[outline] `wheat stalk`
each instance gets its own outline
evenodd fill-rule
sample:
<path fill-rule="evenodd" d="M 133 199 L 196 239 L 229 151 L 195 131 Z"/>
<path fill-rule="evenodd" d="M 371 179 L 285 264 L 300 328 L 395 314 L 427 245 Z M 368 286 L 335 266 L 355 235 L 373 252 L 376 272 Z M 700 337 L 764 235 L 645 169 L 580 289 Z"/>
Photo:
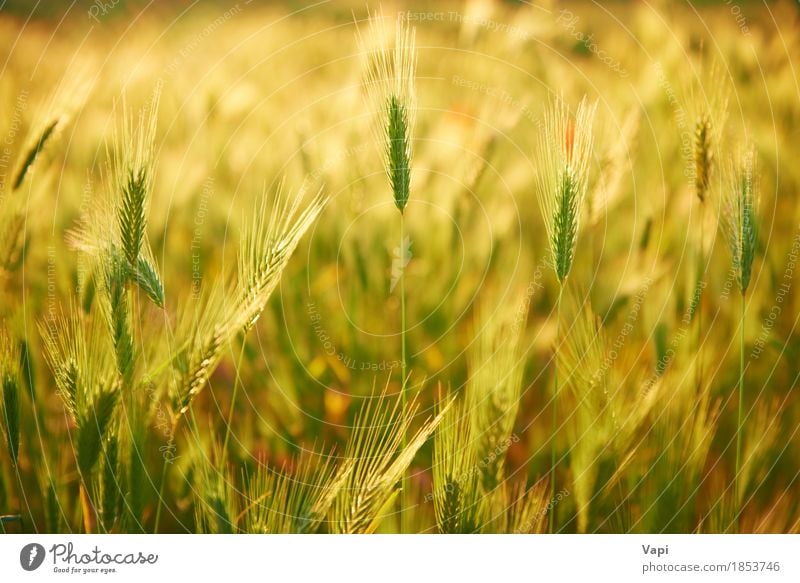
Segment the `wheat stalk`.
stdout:
<path fill-rule="evenodd" d="M 493 309 L 486 303 L 480 308 L 477 320 L 479 330 L 468 354 L 469 375 L 466 390 L 466 400 L 472 434 L 475 440 L 479 459 L 488 461 L 482 465 L 480 486 L 488 496 L 504 479 L 504 467 L 507 451 L 512 441 L 512 433 L 519 406 L 524 365 L 521 342 L 523 325 L 527 317 L 527 304 L 518 299 L 512 306 L 524 306 L 524 309 L 509 310 L 500 305 Z"/>
<path fill-rule="evenodd" d="M 704 332 L 703 323 L 703 295 L 706 266 L 705 248 L 706 206 L 705 202 L 711 190 L 717 162 L 717 153 L 721 146 L 723 130 L 727 115 L 727 95 L 724 89 L 725 85 L 719 69 L 714 65 L 703 85 L 710 88 L 710 95 L 692 96 L 691 104 L 694 110 L 694 138 L 692 144 L 692 170 L 694 181 L 694 192 L 699 202 L 700 240 L 697 249 L 697 280 L 693 293 L 691 316 L 697 315 L 696 351 L 697 355 L 697 383 L 699 388 L 703 378 L 703 358 L 704 348 L 701 342 L 701 336 Z"/>
<path fill-rule="evenodd" d="M 748 146 L 736 161 L 731 162 L 727 170 L 725 194 L 723 204 L 723 219 L 721 223 L 728 245 L 741 297 L 740 330 L 740 367 L 736 441 L 735 490 L 734 500 L 740 511 L 741 500 L 740 479 L 745 370 L 744 354 L 745 346 L 745 320 L 746 298 L 752 274 L 752 266 L 757 251 L 758 231 L 758 209 L 760 196 L 757 154 L 754 146 Z"/>
<path fill-rule="evenodd" d="M 120 478 L 121 468 L 119 457 L 119 441 L 114 430 L 109 430 L 110 435 L 104 441 L 101 459 L 102 464 L 100 479 L 97 484 L 95 499 L 100 500 L 100 511 L 103 529 L 107 532 L 111 531 L 114 527 L 121 512 L 122 498 L 121 494 L 122 486 Z"/>
<path fill-rule="evenodd" d="M 382 155 L 383 165 L 389 181 L 395 205 L 400 213 L 400 242 L 401 256 L 407 247 L 405 231 L 405 210 L 410 194 L 413 151 L 413 133 L 416 115 L 416 101 L 415 82 L 417 58 L 415 40 L 416 29 L 400 18 L 395 23 L 394 38 L 390 40 L 383 25 L 383 14 L 369 16 L 368 33 L 365 37 L 357 28 L 357 39 L 363 63 L 365 89 L 373 112 L 373 130 Z M 401 403 L 404 408 L 407 400 L 408 369 L 406 327 L 405 276 L 406 265 L 399 272 L 401 319 Z M 404 475 L 400 505 L 401 532 L 408 531 L 407 518 L 404 509 L 408 504 L 409 488 L 408 477 Z"/>
<path fill-rule="evenodd" d="M 554 392 L 552 400 L 551 468 L 551 498 L 555 496 L 557 463 L 556 458 L 557 404 L 559 395 L 558 376 L 558 346 L 560 333 L 561 303 L 565 283 L 571 269 L 579 228 L 581 210 L 587 194 L 589 170 L 592 153 L 592 125 L 596 104 L 589 105 L 586 98 L 582 99 L 573 118 L 563 97 L 557 97 L 549 106 L 545 116 L 536 154 L 537 162 L 537 196 L 549 239 L 552 262 L 559 282 L 559 293 L 557 303 L 556 362 L 554 374 Z M 550 514 L 550 532 L 554 531 L 556 507 Z"/>

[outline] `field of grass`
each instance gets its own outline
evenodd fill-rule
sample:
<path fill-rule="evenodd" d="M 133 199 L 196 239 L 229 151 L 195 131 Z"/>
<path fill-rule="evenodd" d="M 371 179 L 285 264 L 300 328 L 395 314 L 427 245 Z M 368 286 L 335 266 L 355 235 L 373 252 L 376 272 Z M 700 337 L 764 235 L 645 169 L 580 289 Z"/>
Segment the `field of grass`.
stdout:
<path fill-rule="evenodd" d="M 2 532 L 503 533 L 800 532 L 800 294 L 797 289 L 800 248 L 800 77 L 800 11 L 796 2 L 592 3 L 470 1 L 437 3 L 282 2 L 100 2 L 27 4 L 0 0 L 0 446 L 0 509 Z"/>

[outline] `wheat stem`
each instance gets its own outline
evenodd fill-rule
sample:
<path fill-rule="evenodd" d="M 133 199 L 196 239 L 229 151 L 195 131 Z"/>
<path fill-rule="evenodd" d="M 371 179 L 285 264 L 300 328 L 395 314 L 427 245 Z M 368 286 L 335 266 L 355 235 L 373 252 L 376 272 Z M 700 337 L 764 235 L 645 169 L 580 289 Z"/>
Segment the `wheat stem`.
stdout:
<path fill-rule="evenodd" d="M 696 385 L 699 392 L 703 379 L 703 347 L 704 343 L 701 341 L 703 333 L 702 319 L 703 315 L 703 293 L 704 289 L 703 284 L 705 277 L 705 257 L 704 252 L 705 230 L 705 203 L 701 201 L 700 206 L 700 244 L 697 255 L 698 267 L 697 273 L 696 292 L 697 295 L 695 309 L 697 312 L 697 324 L 696 347 L 697 360 Z"/>
<path fill-rule="evenodd" d="M 407 405 L 407 364 L 406 341 L 406 318 L 405 295 L 405 284 L 404 247 L 405 227 L 404 213 L 401 209 L 400 218 L 400 260 L 401 264 L 400 275 L 401 334 L 401 407 L 404 412 Z M 403 474 L 401 488 L 400 529 L 402 533 L 408 533 L 408 519 L 407 512 L 410 484 L 408 469 Z M 401 451 L 405 450 L 407 443 L 407 436 L 404 431 L 402 438 Z"/>
<path fill-rule="evenodd" d="M 80 502 L 82 510 L 84 531 L 87 534 L 91 534 L 92 530 L 91 509 L 91 504 L 86 487 L 82 481 L 79 487 Z"/>
<path fill-rule="evenodd" d="M 227 457 L 227 453 L 234 413 L 238 390 L 241 378 L 240 374 L 243 356 L 245 349 L 246 340 L 243 336 L 239 355 L 236 366 L 236 373 L 227 422 L 226 431 L 222 451 L 221 467 L 224 467 L 224 464 Z"/>
<path fill-rule="evenodd" d="M 164 459 L 160 480 L 156 513 L 154 523 L 153 533 L 158 534 L 161 513 L 163 505 L 163 501 L 166 479 L 167 469 L 170 464 Z"/>
<path fill-rule="evenodd" d="M 164 504 L 164 494 L 166 481 L 168 470 L 172 460 L 167 460 L 165 457 L 160 480 L 157 508 L 154 523 L 154 534 L 158 533 L 162 508 Z M 177 429 L 178 421 L 181 417 L 174 417 L 171 424 L 170 439 L 174 440 L 175 433 Z"/>
<path fill-rule="evenodd" d="M 742 423 L 744 391 L 745 347 L 745 323 L 746 293 L 742 292 L 741 297 L 740 330 L 740 367 L 739 384 L 736 449 L 736 472 L 734 480 L 734 484 L 735 506 L 737 510 L 737 515 L 735 519 L 738 532 L 738 523 L 741 512 L 740 505 L 740 480 L 741 458 Z"/>
<path fill-rule="evenodd" d="M 561 319 L 561 307 L 564 284 L 560 282 L 557 303 L 557 329 L 555 342 L 554 369 L 554 391 L 551 408 L 552 412 L 551 445 L 551 464 L 550 487 L 550 502 L 552 505 L 549 518 L 549 533 L 554 534 L 556 523 L 556 506 L 552 503 L 555 499 L 556 487 L 556 472 L 557 468 L 556 453 L 557 417 L 557 402 L 559 394 L 558 367 L 558 348 L 560 335 Z"/>

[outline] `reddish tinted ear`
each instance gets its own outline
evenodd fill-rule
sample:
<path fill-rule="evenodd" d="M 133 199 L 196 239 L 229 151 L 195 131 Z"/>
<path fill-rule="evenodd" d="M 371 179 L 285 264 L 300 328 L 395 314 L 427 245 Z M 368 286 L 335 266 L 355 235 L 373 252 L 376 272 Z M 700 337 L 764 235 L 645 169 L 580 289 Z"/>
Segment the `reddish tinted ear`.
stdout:
<path fill-rule="evenodd" d="M 572 158 L 574 146 L 575 123 L 572 119 L 568 119 L 564 138 L 566 143 L 564 143 L 567 162 L 570 163 L 572 162 Z"/>

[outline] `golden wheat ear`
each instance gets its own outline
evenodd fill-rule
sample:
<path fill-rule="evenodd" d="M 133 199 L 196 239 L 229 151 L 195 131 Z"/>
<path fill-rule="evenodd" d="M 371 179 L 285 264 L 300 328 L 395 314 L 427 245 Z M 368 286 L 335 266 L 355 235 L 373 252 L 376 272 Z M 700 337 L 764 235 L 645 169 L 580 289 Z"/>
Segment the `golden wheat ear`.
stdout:
<path fill-rule="evenodd" d="M 324 521 L 333 502 L 352 468 L 352 463 L 344 462 L 336 465 L 332 456 L 316 454 L 305 451 L 295 462 L 291 471 L 286 468 L 278 471 L 259 464 L 254 476 L 246 479 L 248 505 L 241 513 L 238 522 L 242 523 L 246 532 L 263 534 L 272 533 L 285 534 L 317 532 Z"/>
<path fill-rule="evenodd" d="M 17 168 L 13 175 L 12 186 L 13 191 L 19 190 L 31 174 L 46 150 L 59 139 L 65 129 L 72 121 L 78 111 L 82 108 L 89 96 L 91 85 L 89 81 L 88 67 L 69 70 L 64 76 L 41 115 L 33 124 Z"/>
<path fill-rule="evenodd" d="M 539 479 L 530 489 L 522 485 L 514 487 L 504 486 L 508 491 L 507 497 L 510 501 L 510 505 L 503 514 L 504 524 L 501 532 L 517 534 L 533 534 L 543 532 L 549 504 L 558 504 L 569 494 L 567 490 L 558 493 L 553 501 L 548 500 L 548 485 L 546 479 Z"/>
<path fill-rule="evenodd" d="M 282 182 L 273 196 L 263 192 L 259 203 L 255 206 L 252 219 L 245 229 L 238 262 L 238 280 L 236 325 L 247 332 L 258 319 L 279 282 L 282 273 L 304 234 L 320 215 L 327 201 L 321 189 L 304 204 L 305 193 L 301 190 L 297 193 L 288 193 Z"/>
<path fill-rule="evenodd" d="M 695 93 L 696 89 L 692 86 L 689 98 L 689 112 L 694 133 L 691 147 L 693 184 L 695 194 L 701 204 L 705 202 L 712 191 L 719 158 L 727 116 L 728 99 L 727 80 L 724 76 L 721 68 L 716 62 L 701 72 L 700 81 L 701 89 L 699 94 Z"/>
<path fill-rule="evenodd" d="M 433 489 L 431 493 L 439 532 L 447 534 L 467 534 L 477 532 L 482 524 L 481 514 L 483 494 L 480 488 L 480 480 L 479 459 L 478 449 L 471 430 L 472 420 L 468 410 L 463 401 L 456 400 L 449 395 L 440 401 L 439 408 L 449 407 L 438 425 L 434 434 L 433 473 Z"/>
<path fill-rule="evenodd" d="M 354 465 L 330 509 L 330 524 L 332 532 L 353 534 L 374 532 L 385 517 L 399 493 L 397 485 L 415 457 L 416 453 L 433 432 L 448 408 L 443 408 L 436 416 L 427 420 L 407 441 L 418 406 L 413 402 L 405 407 L 401 406 L 401 399 L 395 399 L 393 404 L 384 390 L 380 395 L 371 397 L 356 416 L 353 433 L 349 440 L 344 453 L 345 459 Z"/>
<path fill-rule="evenodd" d="M 176 418 L 187 412 L 190 405 L 203 388 L 222 358 L 224 346 L 231 342 L 237 334 L 247 332 L 255 325 L 273 292 L 279 284 L 282 273 L 303 236 L 321 213 L 327 201 L 320 190 L 305 206 L 303 191 L 295 195 L 288 194 L 281 185 L 274 196 L 264 194 L 256 205 L 252 218 L 244 232 L 238 259 L 238 272 L 234 283 L 217 283 L 210 291 L 203 290 L 198 301 L 183 313 L 179 328 L 180 344 L 172 358 L 174 374 L 171 386 L 172 405 Z"/>
<path fill-rule="evenodd" d="M 188 410 L 193 401 L 206 385 L 209 379 L 221 360 L 224 346 L 228 343 L 235 333 L 234 322 L 236 315 L 235 306 L 227 298 L 232 295 L 233 286 L 218 284 L 209 289 L 203 288 L 200 297 L 186 305 L 181 313 L 176 335 L 178 339 L 177 345 L 171 353 L 172 375 L 170 381 L 170 395 L 174 418 L 176 423 Z"/>

